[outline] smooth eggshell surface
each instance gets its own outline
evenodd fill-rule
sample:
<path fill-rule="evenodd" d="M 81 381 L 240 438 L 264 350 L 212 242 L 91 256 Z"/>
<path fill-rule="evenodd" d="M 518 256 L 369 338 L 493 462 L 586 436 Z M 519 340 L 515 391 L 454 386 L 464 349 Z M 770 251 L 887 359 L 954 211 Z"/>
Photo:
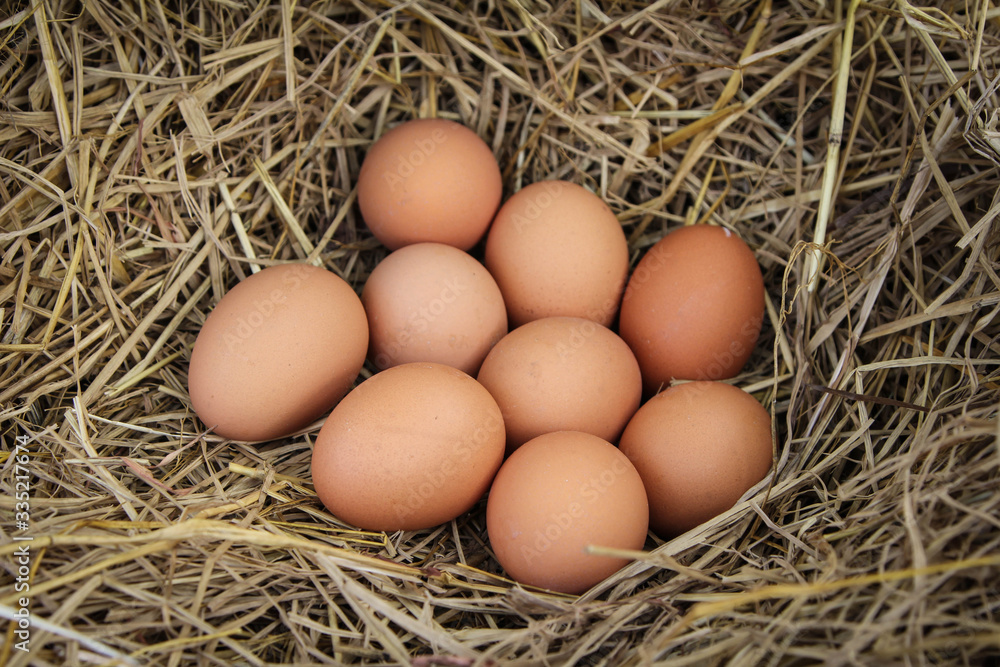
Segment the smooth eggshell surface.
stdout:
<path fill-rule="evenodd" d="M 436 363 L 410 363 L 387 369 L 362 382 L 341 401 L 327 419 L 316 439 L 311 464 L 313 481 L 320 500 L 338 518 L 361 529 L 381 531 L 412 530 L 434 527 L 451 520 L 468 510 L 484 495 L 503 459 L 505 439 L 501 413 L 492 397 L 475 379 L 456 369 Z"/>
<path fill-rule="evenodd" d="M 368 345 L 368 325 L 360 299 L 346 281 L 326 269 L 304 264 L 285 264 L 266 268 L 235 285 L 212 310 L 198 335 L 190 359 L 188 381 L 192 407 L 203 423 L 217 434 L 234 440 L 257 441 L 284 437 L 310 424 L 333 406 L 351 387 L 363 365 Z"/>
<path fill-rule="evenodd" d="M 642 384 L 639 367 L 628 345 L 608 328 L 590 320 L 572 317 L 551 317 L 532 321 L 515 329 L 497 343 L 486 357 L 477 378 L 495 398 L 503 414 L 506 426 L 508 453 L 530 439 L 548 432 L 566 430 L 587 432 L 614 443 L 641 402 Z"/>
<path fill-rule="evenodd" d="M 507 333 L 506 309 L 498 287 L 486 268 L 467 253 L 451 246 L 434 243 L 421 243 L 407 246 L 391 253 L 376 266 L 366 282 L 361 298 L 368 316 L 370 335 L 370 357 L 379 369 L 416 361 L 432 361 L 452 366 L 470 374 L 476 373 L 486 355 L 496 342 Z"/>
<path fill-rule="evenodd" d="M 668 388 L 645 403 L 630 421 L 620 440 L 620 450 L 631 460 L 643 480 L 649 498 L 650 528 L 662 538 L 668 539 L 685 532 L 732 508 L 745 492 L 766 477 L 772 465 L 771 421 L 768 412 L 753 396 L 732 385 L 711 381 L 682 383 Z"/>
<path fill-rule="evenodd" d="M 619 330 L 634 352 L 641 368 L 647 393 L 653 393 L 673 379 L 716 380 L 733 377 L 740 372 L 753 351 L 761 330 L 765 305 L 762 273 L 753 252 L 742 239 L 723 227 L 694 224 L 671 232 L 649 249 L 633 272 L 622 300 Z"/>
<path fill-rule="evenodd" d="M 498 473 L 491 489 L 487 505 L 487 528 L 491 546 L 499 562 L 510 577 L 524 584 L 572 594 L 581 593 L 628 564 L 626 559 L 586 553 L 585 549 L 590 545 L 632 550 L 642 549 L 646 539 L 648 522 L 647 498 L 640 477 L 627 458 L 613 445 L 591 434 L 564 431 L 542 435 L 526 443 L 506 460 Z"/>
<path fill-rule="evenodd" d="M 498 212 L 487 238 L 484 262 L 498 283 L 507 306 L 510 323 L 515 327 L 532 320 L 553 316 L 583 317 L 610 327 L 617 313 L 628 271 L 629 257 L 627 242 L 620 224 L 613 212 L 601 198 L 577 184 L 555 180 L 537 182 L 523 188 L 507 200 Z"/>
<path fill-rule="evenodd" d="M 438 242 L 467 250 L 483 237 L 499 205 L 502 194 L 501 176 L 498 164 L 491 150 L 475 132 L 461 124 L 443 119 L 415 119 L 403 123 L 388 131 L 373 144 L 364 159 L 357 182 L 359 206 L 366 225 L 384 245 L 393 250 L 416 242 Z"/>

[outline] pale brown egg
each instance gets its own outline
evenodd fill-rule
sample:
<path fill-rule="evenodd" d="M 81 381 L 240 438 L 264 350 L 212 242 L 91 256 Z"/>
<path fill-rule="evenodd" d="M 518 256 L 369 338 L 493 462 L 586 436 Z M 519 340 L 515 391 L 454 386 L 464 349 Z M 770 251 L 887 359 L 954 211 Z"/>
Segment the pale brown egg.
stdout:
<path fill-rule="evenodd" d="M 484 235 L 499 206 L 502 194 L 502 183 L 498 164 L 491 150 L 475 132 L 459 123 L 443 119 L 415 119 L 403 123 L 389 130 L 373 144 L 364 159 L 357 182 L 358 203 L 365 223 L 377 239 L 392 250 L 417 242 L 439 242 L 468 251 Z"/>
<path fill-rule="evenodd" d="M 726 228 L 707 225 L 692 225 L 671 232 L 649 249 L 632 274 L 622 301 L 619 330 L 634 352 L 641 368 L 647 393 L 653 393 L 673 379 L 716 380 L 731 378 L 740 372 L 752 353 L 761 331 L 765 304 L 763 278 L 754 254 L 744 241 Z"/>
<path fill-rule="evenodd" d="M 485 494 L 504 456 L 504 429 L 501 413 L 489 393 L 476 380 L 455 368 L 435 363 L 410 363 L 386 369 L 361 383 L 340 402 L 327 419 L 317 436 L 311 462 L 312 479 L 321 502 L 338 518 L 361 529 L 381 531 L 412 530 L 433 527 L 456 518 L 469 509 Z"/>
<path fill-rule="evenodd" d="M 627 242 L 620 224 L 612 211 L 601 198 L 579 185 L 562 181 L 543 181 L 526 186 L 505 202 L 496 216 L 487 238 L 484 263 L 497 281 L 507 306 L 511 326 L 515 327 L 535 319 L 553 316 L 583 317 L 610 327 L 617 313 L 628 271 L 629 257 Z"/>
<path fill-rule="evenodd" d="M 496 344 L 487 356 L 477 378 L 492 394 L 500 407 L 506 424 L 508 453 L 532 438 L 551 431 L 569 430 L 586 432 L 612 442 L 616 441 L 626 424 L 640 404 L 642 385 L 639 367 L 628 345 L 612 331 L 591 320 L 572 317 L 551 317 L 532 321 L 510 332 Z"/>
<path fill-rule="evenodd" d="M 712 381 L 684 382 L 666 389 L 646 402 L 629 422 L 620 440 L 620 449 L 630 459 L 642 478 L 649 499 L 650 527 L 661 538 L 668 539 L 681 534 L 732 508 L 744 493 L 767 476 L 772 464 L 771 419 L 766 409 L 751 395 L 733 385 Z"/>
<path fill-rule="evenodd" d="M 590 545 L 630 550 L 640 550 L 645 542 L 648 525 L 648 506 L 642 480 L 627 458 L 615 446 L 591 434 L 564 431 L 542 435 L 524 444 L 505 461 L 492 485 L 487 504 L 487 528 L 490 544 L 498 561 L 509 576 L 524 584 L 570 594 L 582 593 L 628 564 L 628 559 L 586 553 Z"/>
<path fill-rule="evenodd" d="M 454 247 L 435 243 L 419 243 L 400 248 L 379 262 L 367 279 L 361 298 L 368 316 L 370 335 L 370 358 L 379 369 L 416 361 L 432 361 L 455 367 L 471 375 L 476 373 L 486 355 L 496 342 L 507 333 L 506 309 L 499 289 L 485 267 L 467 253 Z"/>
<path fill-rule="evenodd" d="M 197 337 L 190 358 L 188 384 L 193 409 L 205 425 L 219 435 L 236 440 L 259 441 L 283 437 L 305 427 L 328 411 L 351 387 L 363 365 L 368 345 L 368 325 L 360 299 L 347 282 L 327 269 L 294 263 L 272 266 L 250 276 L 232 288 L 211 311 Z"/>

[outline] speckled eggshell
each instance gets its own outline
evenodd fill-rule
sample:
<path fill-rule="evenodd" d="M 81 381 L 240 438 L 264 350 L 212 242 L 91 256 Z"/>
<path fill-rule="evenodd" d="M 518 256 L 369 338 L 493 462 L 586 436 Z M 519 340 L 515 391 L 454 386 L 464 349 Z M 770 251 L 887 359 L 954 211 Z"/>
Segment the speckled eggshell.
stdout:
<path fill-rule="evenodd" d="M 729 384 L 712 381 L 684 382 L 666 389 L 646 402 L 631 419 L 620 440 L 620 449 L 631 461 L 641 476 L 649 499 L 650 527 L 660 538 L 668 539 L 681 534 L 732 508 L 744 493 L 767 476 L 772 464 L 771 419 L 766 409 L 751 395 Z"/>
<path fill-rule="evenodd" d="M 504 430 L 501 413 L 489 393 L 472 377 L 452 367 L 434 363 L 408 363 L 377 373 L 357 386 L 335 407 L 317 436 L 311 461 L 312 476 L 317 494 L 328 510 L 340 519 L 361 529 L 380 531 L 413 530 L 433 527 L 451 520 L 468 510 L 486 493 L 504 455 Z"/>
<path fill-rule="evenodd" d="M 501 201 L 502 185 L 499 166 L 491 150 L 477 134 L 462 124 L 444 119 L 413 119 L 390 129 L 373 144 L 364 158 L 357 182 L 358 201 L 364 221 L 375 237 L 392 250 L 417 242 L 438 242 L 468 250 L 483 237 Z"/>
<path fill-rule="evenodd" d="M 487 528 L 490 544 L 500 564 L 510 577 L 524 584 L 570 594 L 582 593 L 628 564 L 628 559 L 586 553 L 589 545 L 631 550 L 641 549 L 645 542 L 648 524 L 647 498 L 640 477 L 627 458 L 615 446 L 593 435 L 576 432 L 556 432 L 537 437 L 526 443 L 507 459 L 496 476 L 487 502 Z"/>
<path fill-rule="evenodd" d="M 483 360 L 495 343 L 507 333 L 506 309 L 498 287 L 484 266 L 467 253 L 451 246 L 434 243 L 421 243 L 407 246 L 391 253 L 374 268 L 366 282 L 361 298 L 368 316 L 370 335 L 370 358 L 379 369 L 416 361 L 432 361 L 452 366 L 472 375 L 478 371 Z"/>
<path fill-rule="evenodd" d="M 577 184 L 553 180 L 534 183 L 523 188 L 507 200 L 499 210 L 487 238 L 484 262 L 502 290 L 512 328 L 539 318 L 554 316 L 582 317 L 610 327 L 617 313 L 628 271 L 629 255 L 625 235 L 614 213 L 600 197 Z"/>
<path fill-rule="evenodd" d="M 753 252 L 743 240 L 729 230 L 719 226 L 693 225 L 672 231 L 648 250 L 633 272 L 622 300 L 619 331 L 634 352 L 641 368 L 647 392 L 651 394 L 674 379 L 717 380 L 730 378 L 738 374 L 752 354 L 761 330 L 765 306 L 762 274 Z"/>
<path fill-rule="evenodd" d="M 308 425 L 331 408 L 350 389 L 364 362 L 368 344 L 368 328 L 363 305 L 351 286 L 339 276 L 321 267 L 294 263 L 268 267 L 236 284 L 218 303 L 207 318 L 196 339 L 190 358 L 188 382 L 192 407 L 203 423 L 217 434 L 234 440 L 259 441 L 284 437 Z"/>
<path fill-rule="evenodd" d="M 495 345 L 486 358 L 478 375 L 479 380 L 495 398 L 503 414 L 507 431 L 507 451 L 512 451 L 530 439 L 550 431 L 569 430 L 587 432 L 614 443 L 641 402 L 642 386 L 640 368 L 627 344 L 609 329 L 591 320 L 571 317 L 551 317 L 532 321 L 512 331 Z"/>

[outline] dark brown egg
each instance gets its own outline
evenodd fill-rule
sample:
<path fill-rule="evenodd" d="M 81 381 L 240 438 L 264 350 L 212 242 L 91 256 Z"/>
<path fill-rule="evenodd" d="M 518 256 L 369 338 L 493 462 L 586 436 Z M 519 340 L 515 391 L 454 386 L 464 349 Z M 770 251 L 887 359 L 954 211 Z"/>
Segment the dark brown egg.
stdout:
<path fill-rule="evenodd" d="M 631 275 L 622 301 L 619 330 L 634 352 L 641 368 L 646 392 L 653 393 L 674 379 L 715 380 L 731 378 L 740 372 L 753 351 L 761 330 L 765 306 L 762 274 L 754 254 L 743 240 L 722 226 L 694 225 L 674 230 L 648 250 Z"/>

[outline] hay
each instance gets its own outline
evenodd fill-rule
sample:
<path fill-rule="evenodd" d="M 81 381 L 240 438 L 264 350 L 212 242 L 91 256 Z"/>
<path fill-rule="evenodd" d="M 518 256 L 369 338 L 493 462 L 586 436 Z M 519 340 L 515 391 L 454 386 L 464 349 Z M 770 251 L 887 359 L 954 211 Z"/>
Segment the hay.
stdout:
<path fill-rule="evenodd" d="M 1000 14 L 987 2 L 941 1 L 937 10 L 907 2 L 679 3 L 514 2 L 456 4 L 203 0 L 187 3 L 32 0 L 0 12 L 0 263 L 3 570 L 0 663 L 11 665 L 518 664 L 886 664 L 977 664 L 1000 655 L 1000 452 L 997 447 L 1000 349 L 998 57 Z M 229 286 L 263 266 L 292 259 L 327 266 L 359 287 L 383 253 L 360 221 L 352 185 L 367 145 L 398 120 L 429 115 L 458 119 L 476 130 L 499 155 L 507 193 L 540 178 L 566 178 L 597 190 L 620 216 L 636 258 L 668 229 L 689 221 L 728 225 L 750 241 L 766 274 L 769 316 L 758 351 L 736 383 L 754 392 L 775 414 L 777 474 L 725 515 L 667 544 L 651 539 L 634 563 L 578 599 L 526 589 L 507 580 L 488 551 L 482 507 L 437 530 L 387 535 L 355 532 L 324 511 L 311 490 L 307 461 L 316 429 L 258 447 L 204 434 L 186 398 L 186 360 L 201 322 Z M 15 528 L 15 478 L 30 476 L 30 527 Z M 18 649 L 17 613 L 26 594 L 31 617 L 29 654 Z M 30 544 L 30 566 L 19 572 L 17 553 Z"/>

